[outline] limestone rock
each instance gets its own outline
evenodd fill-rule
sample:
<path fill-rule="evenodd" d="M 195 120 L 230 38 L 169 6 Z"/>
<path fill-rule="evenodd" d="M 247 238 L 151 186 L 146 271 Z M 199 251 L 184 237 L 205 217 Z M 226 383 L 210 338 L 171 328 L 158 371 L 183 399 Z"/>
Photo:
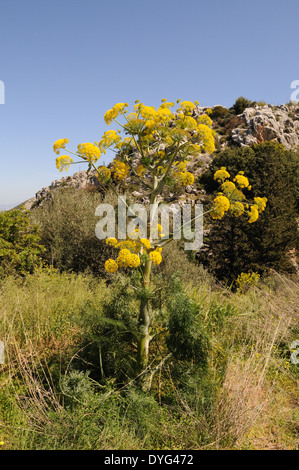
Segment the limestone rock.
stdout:
<path fill-rule="evenodd" d="M 299 144 L 299 107 L 295 105 L 283 105 L 281 106 L 265 105 L 246 108 L 242 114 L 238 116 L 240 120 L 244 122 L 243 126 L 232 129 L 231 133 L 231 137 L 234 142 L 241 146 L 249 146 L 256 143 L 260 143 L 266 141 L 276 141 L 284 145 L 287 150 L 296 149 Z"/>

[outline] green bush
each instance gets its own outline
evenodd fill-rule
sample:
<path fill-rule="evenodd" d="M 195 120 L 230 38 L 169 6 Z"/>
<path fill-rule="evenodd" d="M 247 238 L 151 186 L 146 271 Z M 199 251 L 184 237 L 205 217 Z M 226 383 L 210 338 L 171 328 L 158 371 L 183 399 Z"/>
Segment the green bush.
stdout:
<path fill-rule="evenodd" d="M 89 271 L 97 275 L 105 275 L 104 263 L 111 253 L 111 249 L 105 245 L 105 240 L 99 240 L 95 234 L 95 227 L 99 219 L 95 215 L 96 208 L 103 200 L 102 195 L 97 192 L 68 188 L 64 188 L 55 192 L 50 200 L 45 202 L 40 206 L 32 210 L 31 217 L 34 222 L 40 226 L 41 235 L 41 239 L 46 249 L 45 256 L 46 261 L 51 265 L 60 270 L 79 272 Z M 116 201 L 108 194 L 104 202 L 114 203 Z"/>
<path fill-rule="evenodd" d="M 242 97 L 237 98 L 237 99 L 232 107 L 236 114 L 237 115 L 241 114 L 246 108 L 251 106 L 253 104 L 252 101 L 249 100 L 241 96 Z"/>
<path fill-rule="evenodd" d="M 168 335 L 166 341 L 168 348 L 176 359 L 187 361 L 192 361 L 204 369 L 207 365 L 207 362 L 209 346 L 209 342 L 201 324 L 201 319 L 198 313 L 198 307 L 182 290 L 178 290 L 171 298 L 166 306 L 169 314 L 168 323 Z"/>
<path fill-rule="evenodd" d="M 25 275 L 33 272 L 34 268 L 41 265 L 41 256 L 43 252 L 43 247 L 41 243 L 38 226 L 31 222 L 28 211 L 14 209 L 10 211 L 0 213 L 0 278 L 11 275 Z"/>

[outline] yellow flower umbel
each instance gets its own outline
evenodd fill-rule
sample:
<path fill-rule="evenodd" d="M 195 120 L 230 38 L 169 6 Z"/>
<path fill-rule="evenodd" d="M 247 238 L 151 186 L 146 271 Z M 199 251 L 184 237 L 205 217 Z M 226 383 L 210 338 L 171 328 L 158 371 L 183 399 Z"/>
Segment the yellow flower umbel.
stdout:
<path fill-rule="evenodd" d="M 56 158 L 56 165 L 57 169 L 61 172 L 64 170 L 68 171 L 69 168 L 73 162 L 73 159 L 70 157 L 66 155 L 62 155 L 62 156 Z"/>
<path fill-rule="evenodd" d="M 137 268 L 140 264 L 140 259 L 138 255 L 138 254 L 131 253 L 130 256 L 129 262 L 128 266 L 132 268 Z"/>
<path fill-rule="evenodd" d="M 101 166 L 97 168 L 98 173 L 98 177 L 97 177 L 99 181 L 103 183 L 107 183 L 109 180 L 111 176 L 111 172 L 108 168 L 104 166 Z"/>
<path fill-rule="evenodd" d="M 192 114 L 192 113 L 195 108 L 196 107 L 194 103 L 189 101 L 181 101 L 180 103 L 180 107 L 178 108 L 178 112 L 181 111 L 185 114 L 188 115 Z"/>
<path fill-rule="evenodd" d="M 248 211 L 249 218 L 248 222 L 251 223 L 255 222 L 258 218 L 259 217 L 259 213 L 258 206 L 255 204 L 254 203 L 251 207 L 249 213 Z"/>
<path fill-rule="evenodd" d="M 232 201 L 230 205 L 230 210 L 232 214 L 236 217 L 238 217 L 244 214 L 245 209 L 243 203 L 242 203 L 238 201 Z"/>
<path fill-rule="evenodd" d="M 58 150 L 63 149 L 64 149 L 66 144 L 69 142 L 69 139 L 58 139 L 55 143 L 54 142 L 53 149 L 56 154 L 58 154 L 61 152 Z"/>
<path fill-rule="evenodd" d="M 152 249 L 151 248 L 151 244 L 150 240 L 143 238 L 141 239 L 140 240 L 140 241 L 144 247 L 148 250 Z"/>
<path fill-rule="evenodd" d="M 162 256 L 160 252 L 156 250 L 149 252 L 149 257 L 153 264 L 154 265 L 159 265 L 162 261 Z"/>
<path fill-rule="evenodd" d="M 236 189 L 236 187 L 234 183 L 230 181 L 224 181 L 226 182 L 222 183 L 221 187 L 225 195 L 230 196 Z"/>
<path fill-rule="evenodd" d="M 220 170 L 216 171 L 214 175 L 214 180 L 219 181 L 217 182 L 222 182 L 226 179 L 230 178 L 230 174 L 226 171 L 226 167 L 221 167 Z"/>
<path fill-rule="evenodd" d="M 266 197 L 261 198 L 259 197 L 255 197 L 254 200 L 255 205 L 257 205 L 259 213 L 263 212 L 264 211 L 266 207 L 267 199 Z"/>
<path fill-rule="evenodd" d="M 208 115 L 204 114 L 202 115 L 197 118 L 197 122 L 201 124 L 204 124 L 210 127 L 212 126 L 212 121 L 210 117 Z"/>
<path fill-rule="evenodd" d="M 101 150 L 105 153 L 105 150 L 113 145 L 116 145 L 120 143 L 121 141 L 121 136 L 114 130 L 109 130 L 105 132 L 101 140 L 98 145 Z"/>
<path fill-rule="evenodd" d="M 146 106 L 141 103 L 138 105 L 140 115 L 141 117 L 147 120 L 154 120 L 157 116 L 157 112 L 154 107 Z"/>
<path fill-rule="evenodd" d="M 180 186 L 188 186 L 193 184 L 194 182 L 194 177 L 192 173 L 185 171 L 183 172 L 178 172 L 176 176 L 177 181 Z"/>
<path fill-rule="evenodd" d="M 84 143 L 78 145 L 78 154 L 85 160 L 86 160 L 91 163 L 95 163 L 100 157 L 101 156 L 101 152 L 99 148 L 93 144 L 91 143 Z"/>
<path fill-rule="evenodd" d="M 249 183 L 248 178 L 244 176 L 244 172 L 240 171 L 236 176 L 233 181 L 235 181 L 241 189 L 242 188 L 247 188 L 249 187 Z"/>
<path fill-rule="evenodd" d="M 115 161 L 115 162 L 112 169 L 113 173 L 113 178 L 116 179 L 120 180 L 124 179 L 127 175 L 128 171 L 128 166 L 123 162 L 119 161 Z"/>
<path fill-rule="evenodd" d="M 107 272 L 112 273 L 116 272 L 118 268 L 118 264 L 112 259 L 108 259 L 105 263 L 105 269 Z"/>
<path fill-rule="evenodd" d="M 224 215 L 224 213 L 228 211 L 230 207 L 230 203 L 229 199 L 226 196 L 220 195 L 214 199 L 214 207 L 211 213 L 212 218 L 215 219 L 221 219 Z"/>
<path fill-rule="evenodd" d="M 114 247 L 118 244 L 118 240 L 116 238 L 110 237 L 112 238 L 107 238 L 106 240 L 106 244 Z"/>
<path fill-rule="evenodd" d="M 124 112 L 125 108 L 129 105 L 126 103 L 116 103 L 113 108 L 108 110 L 105 114 L 104 117 L 105 122 L 109 125 L 111 124 L 113 120 L 117 118 L 119 114 Z"/>
<path fill-rule="evenodd" d="M 117 261 L 118 265 L 123 268 L 128 267 L 130 264 L 131 256 L 131 252 L 127 249 L 121 249 L 118 256 Z"/>

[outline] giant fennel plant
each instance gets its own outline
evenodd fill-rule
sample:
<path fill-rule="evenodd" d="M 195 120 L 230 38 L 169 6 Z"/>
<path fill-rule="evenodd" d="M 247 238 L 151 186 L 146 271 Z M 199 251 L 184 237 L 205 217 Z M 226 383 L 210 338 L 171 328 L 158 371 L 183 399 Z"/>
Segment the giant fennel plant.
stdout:
<path fill-rule="evenodd" d="M 179 100 L 175 103 L 162 99 L 160 107 L 147 106 L 137 100 L 130 113 L 128 103 L 117 103 L 105 113 L 104 118 L 107 125 L 116 124 L 116 130 L 107 130 L 99 142 L 78 144 L 76 153 L 66 149 L 69 139 L 59 139 L 54 144 L 54 152 L 59 155 L 62 148 L 67 154 L 56 157 L 56 166 L 61 171 L 83 160 L 88 164 L 88 169 L 95 171 L 100 184 L 109 185 L 119 191 L 120 185 L 129 177 L 137 182 L 147 195 L 152 206 L 164 200 L 171 185 L 176 185 L 183 188 L 194 183 L 194 174 L 188 170 L 188 165 L 203 153 L 212 154 L 215 149 L 212 122 L 208 114 L 200 114 L 195 111 L 199 103 Z M 108 259 L 105 264 L 105 270 L 112 274 L 125 268 L 125 272 L 133 270 L 139 275 L 141 296 L 139 295 L 140 306 L 138 324 L 138 344 L 137 359 L 141 373 L 148 367 L 149 345 L 153 337 L 152 330 L 152 322 L 149 299 L 152 294 L 150 290 L 152 267 L 161 264 L 163 246 L 173 240 L 173 232 L 165 239 L 161 225 L 157 224 L 153 228 L 151 220 L 147 228 L 147 237 L 140 237 L 138 227 L 134 231 L 134 237 L 129 233 L 125 241 L 110 237 L 105 242 L 116 250 L 115 259 Z M 256 198 L 252 201 L 248 200 L 244 193 L 244 188 L 251 189 L 248 179 L 241 171 L 233 178 L 223 166 L 214 176 L 221 186 L 220 191 L 214 199 L 212 207 L 204 213 L 210 213 L 211 219 L 220 219 L 229 211 L 236 217 L 247 216 L 249 224 L 255 222 L 266 206 L 266 198 Z M 115 151 L 115 156 L 111 164 L 107 166 L 99 164 L 100 157 L 109 150 Z M 133 155 L 139 155 L 137 163 Z M 73 155 L 80 160 L 74 161 Z"/>

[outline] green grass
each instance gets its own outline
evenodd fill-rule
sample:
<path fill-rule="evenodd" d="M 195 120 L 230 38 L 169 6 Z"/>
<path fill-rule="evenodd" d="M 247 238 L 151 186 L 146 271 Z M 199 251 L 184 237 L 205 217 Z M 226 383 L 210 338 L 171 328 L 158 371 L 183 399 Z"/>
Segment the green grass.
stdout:
<path fill-rule="evenodd" d="M 39 270 L 24 279 L 8 278 L 1 283 L 0 298 L 0 337 L 5 341 L 6 363 L 1 366 L 0 395 L 0 440 L 2 449 L 248 449 L 274 448 L 283 449 L 298 449 L 298 366 L 290 363 L 289 345 L 298 335 L 298 304 L 299 292 L 297 280 L 275 275 L 243 295 L 221 288 L 205 273 L 189 282 L 185 264 L 181 273 L 184 283 L 184 291 L 198 309 L 196 322 L 201 325 L 210 342 L 208 373 L 182 359 L 166 362 L 154 378 L 150 392 L 146 394 L 140 391 L 131 377 L 119 384 L 117 373 L 98 380 L 95 372 L 100 370 L 99 356 L 90 353 L 90 343 L 100 338 L 104 307 L 118 287 L 87 274 L 63 273 L 50 269 Z M 164 267 L 165 271 L 183 253 L 176 255 L 172 252 Z M 111 350 L 117 356 L 117 350 L 111 343 Z M 134 349 L 125 352 L 134 357 Z M 166 347 L 161 339 L 160 348 Z"/>

